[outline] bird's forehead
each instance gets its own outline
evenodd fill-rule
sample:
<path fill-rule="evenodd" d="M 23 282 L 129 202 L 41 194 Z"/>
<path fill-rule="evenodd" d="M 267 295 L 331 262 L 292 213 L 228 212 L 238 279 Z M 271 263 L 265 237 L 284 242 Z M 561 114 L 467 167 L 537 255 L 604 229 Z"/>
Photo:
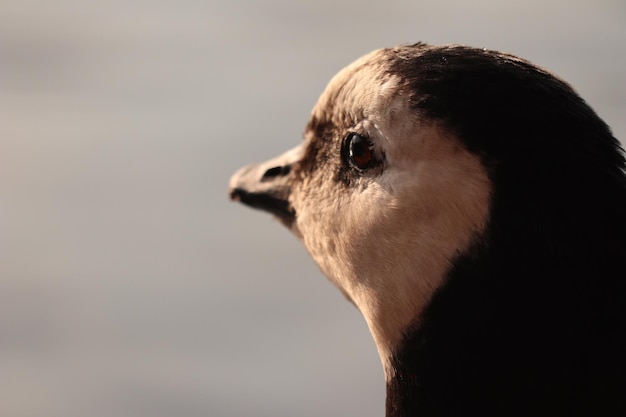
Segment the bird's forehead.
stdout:
<path fill-rule="evenodd" d="M 335 127 L 350 127 L 365 119 L 380 118 L 382 113 L 392 105 L 401 90 L 402 82 L 400 77 L 389 72 L 389 61 L 386 56 L 386 50 L 378 50 L 362 57 L 346 67 L 333 77 L 319 99 L 312 112 L 309 130 L 318 124 L 331 124 Z"/>

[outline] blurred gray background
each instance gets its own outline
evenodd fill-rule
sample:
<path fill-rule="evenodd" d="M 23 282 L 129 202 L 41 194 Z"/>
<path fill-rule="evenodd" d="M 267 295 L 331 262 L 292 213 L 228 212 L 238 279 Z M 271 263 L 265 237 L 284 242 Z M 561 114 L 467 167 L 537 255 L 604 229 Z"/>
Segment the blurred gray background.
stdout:
<path fill-rule="evenodd" d="M 326 281 L 295 238 L 270 217 L 227 201 L 228 177 L 242 165 L 274 156 L 298 143 L 311 108 L 332 75 L 359 56 L 376 48 L 421 40 L 431 43 L 461 43 L 516 53 L 568 79 L 622 139 L 626 138 L 626 4 L 623 0 L 567 1 L 378 1 L 288 1 L 111 0 L 105 2 L 2 0 L 0 4 L 0 417 L 36 417 L 351 416 L 382 416 L 384 412 L 384 379 L 375 347 L 359 313 Z"/>

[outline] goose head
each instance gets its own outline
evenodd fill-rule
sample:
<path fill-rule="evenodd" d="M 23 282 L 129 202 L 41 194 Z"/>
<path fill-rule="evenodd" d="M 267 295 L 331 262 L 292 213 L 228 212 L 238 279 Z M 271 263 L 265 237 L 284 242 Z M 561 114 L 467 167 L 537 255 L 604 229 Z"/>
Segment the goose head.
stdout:
<path fill-rule="evenodd" d="M 490 181 L 479 157 L 469 152 L 444 125 L 414 111 L 411 107 L 411 88 L 406 79 L 392 73 L 384 58 L 387 51 L 376 51 L 360 59 L 343 70 L 333 78 L 315 106 L 305 131 L 303 143 L 275 159 L 243 168 L 231 178 L 231 196 L 245 204 L 272 212 L 300 239 L 323 272 L 362 312 L 374 337 L 387 372 L 392 372 L 388 360 L 391 351 L 440 285 L 456 254 L 464 251 L 484 231 L 489 211 Z"/>
<path fill-rule="evenodd" d="M 573 348 L 572 358 L 557 359 L 543 352 L 569 347 L 578 325 L 569 325 L 592 311 L 594 302 L 587 302 L 585 292 L 593 287 L 601 304 L 611 291 L 623 301 L 624 286 L 616 288 L 613 280 L 604 280 L 608 293 L 587 282 L 584 273 L 598 268 L 593 258 L 608 240 L 624 248 L 626 196 L 622 153 L 607 127 L 565 82 L 527 61 L 508 54 L 460 46 L 432 46 L 419 44 L 374 51 L 341 70 L 330 82 L 312 111 L 301 144 L 273 160 L 241 168 L 230 180 L 230 198 L 273 214 L 301 241 L 325 275 L 363 313 L 378 349 L 388 384 L 387 415 L 410 415 L 415 408 L 444 410 L 441 392 L 455 393 L 471 402 L 481 395 L 471 386 L 479 381 L 491 386 L 490 396 L 511 400 L 533 384 L 546 380 L 537 369 L 549 362 L 556 364 L 551 374 L 568 375 L 567 360 L 586 355 Z M 537 397 L 536 404 L 569 395 L 549 388 Z M 518 379 L 514 388 L 500 392 L 504 371 Z M 521 333 L 541 339 L 547 348 L 541 350 L 529 339 L 517 339 Z M 608 270 L 625 251 L 603 257 Z M 507 356 L 520 354 L 520 361 L 507 362 Z M 550 313 L 555 301 L 561 313 Z"/>

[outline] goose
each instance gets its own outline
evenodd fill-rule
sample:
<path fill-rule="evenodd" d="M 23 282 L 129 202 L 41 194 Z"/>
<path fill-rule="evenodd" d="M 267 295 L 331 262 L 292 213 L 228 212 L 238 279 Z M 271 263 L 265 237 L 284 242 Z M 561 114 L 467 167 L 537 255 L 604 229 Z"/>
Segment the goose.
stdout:
<path fill-rule="evenodd" d="M 360 310 L 371 332 L 385 372 L 387 417 L 419 416 L 626 416 L 626 182 L 624 154 L 611 130 L 566 82 L 528 61 L 507 53 L 459 45 L 435 46 L 419 43 L 374 51 L 344 68 L 332 79 L 314 107 L 299 146 L 274 159 L 242 168 L 229 180 L 230 199 L 270 213 L 299 238 L 327 278 Z"/>

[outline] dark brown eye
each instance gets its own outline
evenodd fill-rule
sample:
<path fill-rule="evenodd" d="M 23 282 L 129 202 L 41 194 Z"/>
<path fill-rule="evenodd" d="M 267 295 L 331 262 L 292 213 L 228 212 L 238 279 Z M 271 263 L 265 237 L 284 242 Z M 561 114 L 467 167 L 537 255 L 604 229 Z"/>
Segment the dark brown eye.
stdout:
<path fill-rule="evenodd" d="M 363 170 L 368 168 L 374 159 L 374 148 L 372 143 L 367 139 L 359 134 L 353 133 L 348 138 L 348 158 L 351 164 L 357 168 Z"/>

